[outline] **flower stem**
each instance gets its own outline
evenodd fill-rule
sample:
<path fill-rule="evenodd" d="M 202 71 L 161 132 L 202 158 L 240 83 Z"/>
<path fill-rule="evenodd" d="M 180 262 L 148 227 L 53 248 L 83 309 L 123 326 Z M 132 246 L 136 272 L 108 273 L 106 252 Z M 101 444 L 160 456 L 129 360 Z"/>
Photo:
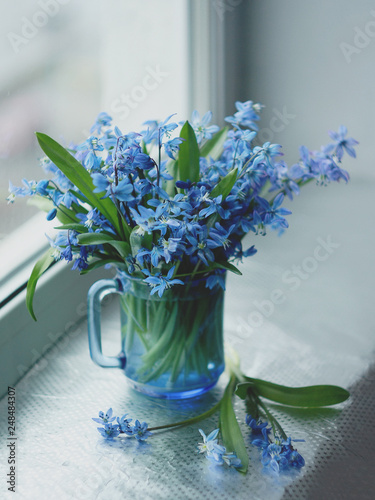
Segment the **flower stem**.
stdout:
<path fill-rule="evenodd" d="M 198 422 L 207 418 L 218 411 L 220 408 L 220 404 L 221 406 L 222 399 L 210 409 L 207 411 L 201 414 L 196 416 L 189 419 L 174 423 L 155 427 L 149 428 L 148 430 L 152 431 L 165 429 L 175 427 L 183 426 Z"/>

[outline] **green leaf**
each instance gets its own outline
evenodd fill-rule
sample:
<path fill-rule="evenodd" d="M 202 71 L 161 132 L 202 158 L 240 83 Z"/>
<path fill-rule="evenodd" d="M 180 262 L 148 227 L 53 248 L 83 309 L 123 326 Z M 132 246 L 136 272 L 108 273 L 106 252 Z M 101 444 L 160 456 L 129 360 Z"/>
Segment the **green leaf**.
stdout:
<path fill-rule="evenodd" d="M 177 193 L 177 189 L 175 185 L 176 180 L 178 180 L 178 162 L 174 160 L 168 162 L 166 168 L 167 172 L 174 178 L 170 179 L 165 182 L 165 189 L 169 196 L 173 198 Z"/>
<path fill-rule="evenodd" d="M 224 178 L 223 177 L 211 192 L 210 198 L 214 198 L 222 194 L 223 200 L 229 195 L 234 185 L 237 180 L 237 173 L 239 169 L 235 168 L 228 173 Z"/>
<path fill-rule="evenodd" d="M 95 188 L 90 175 L 86 169 L 62 146 L 47 135 L 42 133 L 36 133 L 37 138 L 41 148 L 50 159 L 81 192 L 85 196 L 92 206 L 97 208 L 102 215 L 113 225 L 118 233 L 121 234 L 121 230 L 117 210 L 113 202 L 108 198 L 101 198 L 102 193 L 97 194 L 93 192 Z M 126 234 L 130 235 L 130 227 L 123 221 Z"/>
<path fill-rule="evenodd" d="M 214 262 L 211 267 L 214 269 L 217 268 L 225 269 L 230 271 L 238 275 L 242 275 L 242 273 L 237 267 L 230 263 L 225 261 L 221 262 Z"/>
<path fill-rule="evenodd" d="M 80 233 L 87 233 L 88 231 L 88 227 L 87 229 L 84 225 L 77 223 L 70 223 L 66 224 L 61 225 L 63 226 L 58 226 L 53 229 L 60 230 L 71 230 L 76 231 Z"/>
<path fill-rule="evenodd" d="M 107 243 L 114 247 L 117 251 L 124 259 L 130 255 L 131 255 L 131 248 L 129 244 L 129 243 L 123 241 L 113 240 Z"/>
<path fill-rule="evenodd" d="M 55 260 L 53 256 L 54 248 L 50 247 L 40 258 L 36 263 L 32 271 L 29 279 L 27 283 L 26 302 L 27 308 L 32 318 L 37 321 L 33 308 L 33 300 L 36 287 L 37 283 L 39 279 L 42 275 L 50 266 Z"/>
<path fill-rule="evenodd" d="M 53 208 L 57 208 L 57 212 L 56 216 L 59 221 L 64 224 L 68 224 L 77 222 L 78 220 L 74 211 L 65 207 L 61 208 L 55 206 L 51 200 L 38 196 L 34 196 L 26 201 L 28 205 L 36 206 L 38 209 L 43 211 L 47 213 Z"/>
<path fill-rule="evenodd" d="M 145 248 L 151 251 L 152 247 L 153 235 L 148 233 L 141 234 L 139 226 L 137 224 L 132 230 L 130 237 L 130 243 L 132 256 L 135 257 L 141 248 Z"/>
<path fill-rule="evenodd" d="M 115 264 L 115 266 L 127 271 L 127 266 L 123 263 L 116 260 L 112 258 L 104 259 L 105 258 L 101 258 L 99 259 L 89 263 L 88 267 L 81 271 L 80 272 L 81 275 L 87 274 L 89 272 L 104 266 L 107 264 Z"/>
<path fill-rule="evenodd" d="M 222 153 L 224 143 L 227 137 L 228 127 L 224 127 L 202 146 L 200 153 L 201 156 L 206 157 L 212 157 L 215 161 L 219 158 Z"/>
<path fill-rule="evenodd" d="M 91 245 L 99 245 L 113 241 L 113 237 L 110 236 L 105 234 L 99 233 L 84 233 L 77 236 L 77 237 L 79 244 L 84 246 Z"/>
<path fill-rule="evenodd" d="M 242 466 L 236 470 L 245 473 L 247 472 L 249 461 L 248 455 L 240 428 L 237 421 L 233 407 L 232 399 L 233 393 L 236 383 L 236 378 L 232 376 L 227 386 L 220 406 L 220 413 L 219 422 L 220 430 L 224 445 L 228 452 L 234 452 L 241 461 Z"/>
<path fill-rule="evenodd" d="M 84 203 L 88 203 L 89 205 L 89 200 L 81 193 L 77 191 L 71 189 L 68 191 L 82 202 Z"/>
<path fill-rule="evenodd" d="M 200 154 L 199 149 L 194 131 L 188 121 L 186 121 L 181 130 L 180 135 L 184 140 L 180 146 L 178 158 L 178 167 L 179 179 L 186 182 L 189 178 L 190 182 L 195 182 L 199 181 L 199 172 L 200 174 L 199 162 Z"/>
<path fill-rule="evenodd" d="M 78 241 L 80 245 L 86 246 L 91 245 L 99 245 L 108 244 L 114 247 L 121 256 L 121 257 L 126 258 L 131 252 L 130 245 L 126 242 L 113 239 L 113 237 L 109 235 L 101 233 L 82 233 L 77 236 Z"/>
<path fill-rule="evenodd" d="M 263 380 L 246 377 L 247 382 L 238 384 L 235 394 L 245 400 L 248 389 L 255 390 L 256 394 L 270 400 L 286 405 L 300 407 L 315 407 L 328 406 L 340 403 L 348 399 L 350 395 L 348 391 L 340 387 L 331 385 L 320 385 L 301 387 L 297 388 L 284 386 L 275 384 Z"/>

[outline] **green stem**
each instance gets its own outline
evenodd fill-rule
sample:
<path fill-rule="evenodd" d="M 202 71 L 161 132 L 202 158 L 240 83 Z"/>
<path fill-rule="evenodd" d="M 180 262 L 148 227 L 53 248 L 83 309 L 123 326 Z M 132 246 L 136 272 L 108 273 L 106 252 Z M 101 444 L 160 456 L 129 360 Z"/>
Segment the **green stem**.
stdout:
<path fill-rule="evenodd" d="M 147 429 L 150 431 L 160 430 L 174 427 L 183 426 L 195 423 L 205 419 L 217 412 L 220 408 L 220 407 L 222 400 L 222 398 L 218 403 L 214 405 L 211 409 L 199 415 L 186 420 L 170 424 L 154 427 Z"/>
<path fill-rule="evenodd" d="M 255 398 L 256 402 L 262 409 L 266 415 L 272 427 L 272 429 L 275 436 L 276 434 L 276 428 L 277 428 L 282 438 L 285 440 L 287 439 L 287 436 L 282 427 L 277 420 L 269 411 L 267 408 L 260 399 L 254 390 L 251 390 L 252 394 Z"/>

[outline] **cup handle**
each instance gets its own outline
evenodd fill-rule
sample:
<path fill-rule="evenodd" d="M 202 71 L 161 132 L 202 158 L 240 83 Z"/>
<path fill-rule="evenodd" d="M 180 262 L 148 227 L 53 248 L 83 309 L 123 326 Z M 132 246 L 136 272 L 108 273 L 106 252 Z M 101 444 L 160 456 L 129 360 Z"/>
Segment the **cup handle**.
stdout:
<path fill-rule="evenodd" d="M 90 355 L 93 361 L 98 365 L 105 368 L 124 368 L 126 363 L 126 358 L 123 352 L 118 356 L 106 356 L 102 353 L 101 332 L 101 303 L 105 296 L 115 293 L 122 294 L 119 282 L 117 280 L 107 279 L 102 279 L 93 284 L 90 288 L 88 294 L 88 334 Z"/>

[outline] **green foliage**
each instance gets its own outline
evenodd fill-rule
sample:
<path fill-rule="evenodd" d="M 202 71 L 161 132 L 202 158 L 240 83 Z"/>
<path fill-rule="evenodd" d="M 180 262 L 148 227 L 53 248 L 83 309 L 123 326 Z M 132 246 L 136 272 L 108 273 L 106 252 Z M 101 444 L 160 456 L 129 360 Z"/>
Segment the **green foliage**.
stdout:
<path fill-rule="evenodd" d="M 226 388 L 223 397 L 221 401 L 219 423 L 220 431 L 224 445 L 226 448 L 227 452 L 234 452 L 241 461 L 242 466 L 236 470 L 246 473 L 248 468 L 249 459 L 242 434 L 234 412 L 232 400 L 233 396 L 233 392 L 236 385 L 236 378 L 232 376 L 229 383 Z"/>
<path fill-rule="evenodd" d="M 180 146 L 178 160 L 178 176 L 180 180 L 185 181 L 190 180 L 191 182 L 195 182 L 199 181 L 200 173 L 199 162 L 200 154 L 194 130 L 193 129 L 188 121 L 186 121 L 181 130 L 180 135 L 184 140 Z"/>
<path fill-rule="evenodd" d="M 78 235 L 78 240 L 79 244 L 84 246 L 109 244 L 110 245 L 117 250 L 121 257 L 126 258 L 130 253 L 130 245 L 126 242 L 113 239 L 113 237 L 109 235 L 101 233 L 83 233 Z"/>
<path fill-rule="evenodd" d="M 350 395 L 348 391 L 340 387 L 332 385 L 319 385 L 295 388 L 280 385 L 254 378 L 244 377 L 247 381 L 238 385 L 235 392 L 241 399 L 245 399 L 249 389 L 255 392 L 255 394 L 278 403 L 285 405 L 300 407 L 317 407 L 334 405 L 345 401 Z"/>
<path fill-rule="evenodd" d="M 212 263 L 212 267 L 213 269 L 217 268 L 229 270 L 231 272 L 238 275 L 242 275 L 242 273 L 237 267 L 230 263 L 225 261 L 221 261 L 223 262 L 216 262 Z"/>
<path fill-rule="evenodd" d="M 132 230 L 130 236 L 130 240 L 131 254 L 135 257 L 140 249 L 143 248 L 150 250 L 152 249 L 152 244 L 153 238 L 152 234 L 146 233 L 142 234 L 139 226 L 135 226 Z"/>
<path fill-rule="evenodd" d="M 47 135 L 42 133 L 36 133 L 37 138 L 41 148 L 50 159 L 81 192 L 87 199 L 92 206 L 97 208 L 102 215 L 115 227 L 116 231 L 120 234 L 121 230 L 116 208 L 113 202 L 108 198 L 101 198 L 102 193 L 97 194 L 93 192 L 95 188 L 89 173 L 66 149 Z M 130 235 L 130 229 L 125 222 L 123 222 L 126 234 Z"/>
<path fill-rule="evenodd" d="M 237 179 L 237 175 L 238 169 L 236 168 L 229 172 L 226 176 L 221 179 L 220 181 L 211 192 L 210 198 L 214 198 L 222 194 L 223 200 L 229 195 Z"/>
<path fill-rule="evenodd" d="M 216 161 L 220 156 L 223 151 L 223 146 L 226 139 L 227 139 L 228 127 L 224 127 L 224 128 L 218 131 L 212 138 L 205 142 L 201 149 L 200 154 L 202 157 L 211 158 Z"/>
<path fill-rule="evenodd" d="M 53 253 L 55 248 L 50 247 L 42 256 L 36 263 L 32 271 L 29 279 L 27 284 L 26 301 L 27 308 L 30 314 L 35 321 L 37 320 L 33 309 L 33 300 L 36 287 L 37 283 L 39 279 L 42 275 L 51 265 L 54 261 Z"/>

